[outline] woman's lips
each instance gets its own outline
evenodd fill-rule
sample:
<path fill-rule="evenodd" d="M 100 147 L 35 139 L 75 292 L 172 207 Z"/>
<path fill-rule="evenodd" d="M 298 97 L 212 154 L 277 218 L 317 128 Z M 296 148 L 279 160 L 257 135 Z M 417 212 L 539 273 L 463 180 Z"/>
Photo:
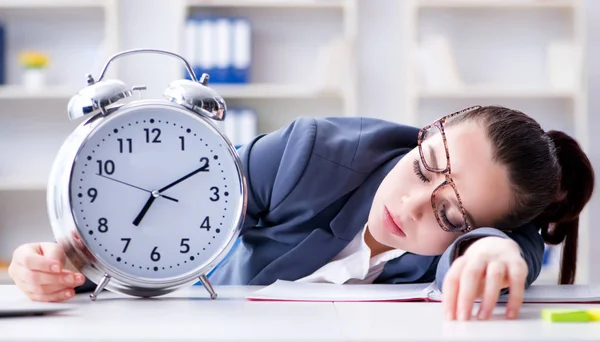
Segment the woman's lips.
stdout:
<path fill-rule="evenodd" d="M 387 207 L 384 206 L 383 220 L 383 224 L 386 230 L 392 234 L 397 235 L 403 237 L 407 236 L 406 235 L 402 229 L 401 225 L 394 220 L 387 208 Z"/>

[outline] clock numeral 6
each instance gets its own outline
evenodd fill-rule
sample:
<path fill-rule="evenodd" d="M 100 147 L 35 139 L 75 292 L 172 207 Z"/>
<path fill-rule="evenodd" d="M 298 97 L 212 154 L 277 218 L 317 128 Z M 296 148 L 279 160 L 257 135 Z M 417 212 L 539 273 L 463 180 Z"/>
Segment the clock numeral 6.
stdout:
<path fill-rule="evenodd" d="M 191 239 L 187 238 L 183 238 L 181 241 L 181 242 L 180 246 L 183 247 L 183 250 L 180 250 L 180 253 L 184 254 L 189 252 L 190 250 L 190 246 L 186 243 Z"/>
<path fill-rule="evenodd" d="M 111 160 L 107 160 L 104 162 L 101 160 L 97 160 L 98 165 L 99 169 L 98 170 L 98 174 L 102 176 L 103 172 L 107 174 L 107 175 L 111 175 L 114 173 L 115 169 L 115 165 L 113 161 Z"/>
<path fill-rule="evenodd" d="M 150 256 L 152 261 L 156 262 L 160 260 L 161 255 L 160 254 L 157 250 L 158 247 L 156 245 L 152 251 Z"/>
<path fill-rule="evenodd" d="M 98 220 L 99 228 L 98 226 L 98 231 L 102 233 L 106 233 L 108 231 L 107 220 L 106 218 L 101 218 Z"/>

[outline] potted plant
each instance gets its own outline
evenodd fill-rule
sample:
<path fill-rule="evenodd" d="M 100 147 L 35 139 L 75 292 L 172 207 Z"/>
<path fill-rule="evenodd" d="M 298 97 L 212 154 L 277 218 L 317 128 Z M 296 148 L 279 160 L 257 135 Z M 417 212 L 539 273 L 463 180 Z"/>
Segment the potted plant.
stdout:
<path fill-rule="evenodd" d="M 49 63 L 49 58 L 47 54 L 37 51 L 25 51 L 19 54 L 19 61 L 23 70 L 22 78 L 24 87 L 30 90 L 37 90 L 43 87 L 46 82 L 46 70 Z"/>

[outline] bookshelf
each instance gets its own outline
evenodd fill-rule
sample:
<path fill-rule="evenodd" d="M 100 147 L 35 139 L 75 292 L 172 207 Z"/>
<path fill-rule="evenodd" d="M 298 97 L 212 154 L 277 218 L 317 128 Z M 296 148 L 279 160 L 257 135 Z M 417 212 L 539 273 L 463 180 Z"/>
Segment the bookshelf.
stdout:
<path fill-rule="evenodd" d="M 242 17 L 248 19 L 252 27 L 252 61 L 250 83 L 238 85 L 224 85 L 213 83 L 213 87 L 233 106 L 252 107 L 257 111 L 259 124 L 258 133 L 268 132 L 280 127 L 299 115 L 357 115 L 356 91 L 357 87 L 355 54 L 357 23 L 357 0 L 254 0 L 250 1 L 238 0 L 184 0 L 185 9 L 178 25 L 183 28 L 188 17 L 197 15 L 208 16 Z M 346 68 L 343 73 L 343 80 L 333 86 L 320 78 L 328 69 L 336 66 L 331 64 L 320 64 L 319 54 L 336 39 L 343 40 L 348 52 L 344 57 Z M 306 107 L 305 101 L 310 101 L 316 110 L 312 113 L 302 112 L 297 109 Z M 181 40 L 179 51 L 185 53 L 185 41 Z"/>
<path fill-rule="evenodd" d="M 575 137 L 586 151 L 590 152 L 588 129 L 586 63 L 586 41 L 585 0 L 410 0 L 405 3 L 404 13 L 405 47 L 409 54 L 403 73 L 406 81 L 405 114 L 403 120 L 418 126 L 426 124 L 445 114 L 474 104 L 489 105 L 500 105 L 521 110 L 537 119 L 546 130 L 553 128 L 565 131 Z M 589 214 L 586 209 L 580 219 L 580 227 L 577 283 L 586 283 L 589 279 L 589 264 L 598 257 L 589 244 Z M 556 43 L 564 44 L 577 52 L 562 61 L 576 65 L 569 73 L 576 76 L 563 86 L 553 77 L 551 50 Z M 552 254 L 537 283 L 557 283 L 559 246 L 552 248 Z M 434 76 L 446 82 L 432 82 Z"/>

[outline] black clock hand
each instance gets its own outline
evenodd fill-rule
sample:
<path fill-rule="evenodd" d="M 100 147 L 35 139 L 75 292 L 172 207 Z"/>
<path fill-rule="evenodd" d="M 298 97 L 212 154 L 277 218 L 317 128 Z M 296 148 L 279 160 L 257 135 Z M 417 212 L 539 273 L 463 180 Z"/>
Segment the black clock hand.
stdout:
<path fill-rule="evenodd" d="M 152 193 L 152 191 L 138 187 L 134 185 L 115 179 L 101 174 L 95 174 L 97 175 L 110 180 L 129 186 L 146 192 L 148 193 Z M 164 195 L 160 194 L 158 195 L 166 199 L 176 202 L 178 202 L 178 200 L 177 199 Z"/>
<path fill-rule="evenodd" d="M 208 171 L 208 163 L 205 164 L 205 165 L 201 167 L 182 177 L 166 186 L 160 189 L 159 188 L 159 193 L 161 193 L 172 187 L 177 184 L 196 174 L 199 172 L 204 171 Z"/>
<path fill-rule="evenodd" d="M 138 226 L 141 221 L 154 201 L 156 198 L 155 193 L 152 193 L 147 201 L 141 211 L 133 221 L 133 225 Z"/>

